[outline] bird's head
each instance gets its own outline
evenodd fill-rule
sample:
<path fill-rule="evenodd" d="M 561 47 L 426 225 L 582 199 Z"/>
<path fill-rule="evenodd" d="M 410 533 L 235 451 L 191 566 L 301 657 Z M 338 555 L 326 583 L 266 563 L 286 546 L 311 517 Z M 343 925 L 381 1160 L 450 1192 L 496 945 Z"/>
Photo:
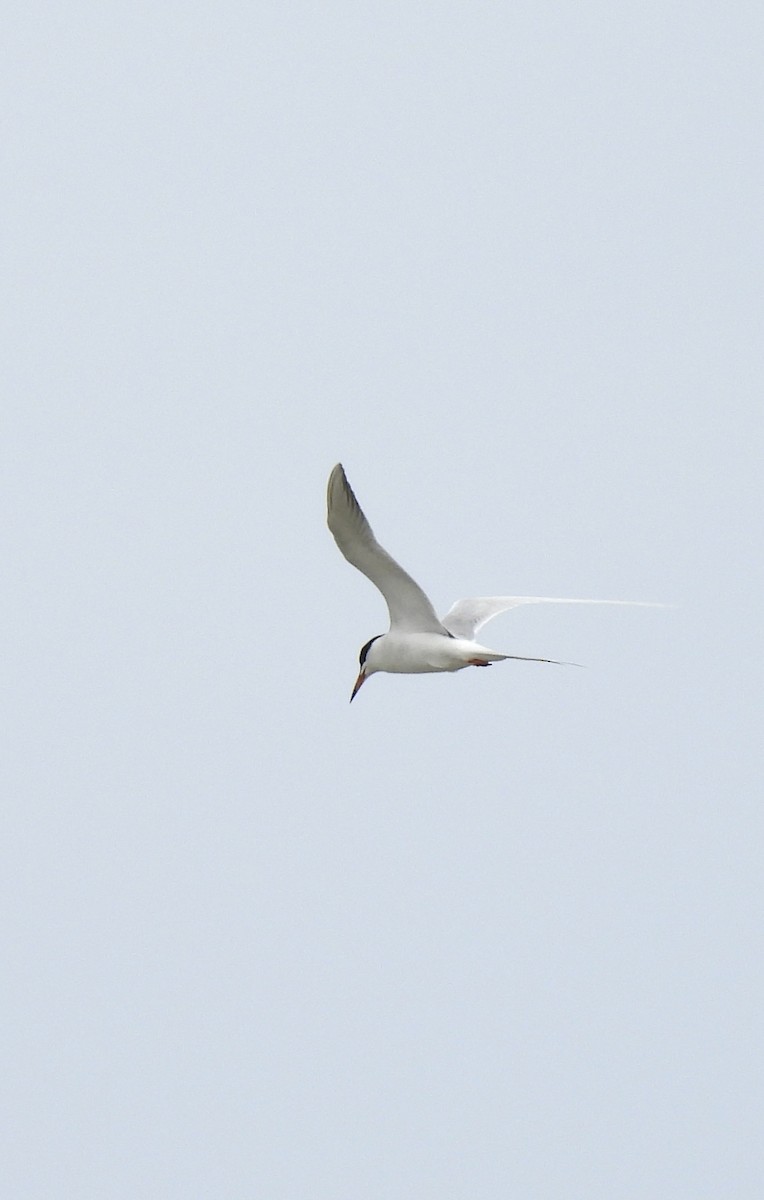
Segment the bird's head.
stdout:
<path fill-rule="evenodd" d="M 350 701 L 352 701 L 362 685 L 369 675 L 373 674 L 377 669 L 369 658 L 369 652 L 372 645 L 383 635 L 376 635 L 365 643 L 359 653 L 359 662 L 360 670 L 351 695 Z"/>

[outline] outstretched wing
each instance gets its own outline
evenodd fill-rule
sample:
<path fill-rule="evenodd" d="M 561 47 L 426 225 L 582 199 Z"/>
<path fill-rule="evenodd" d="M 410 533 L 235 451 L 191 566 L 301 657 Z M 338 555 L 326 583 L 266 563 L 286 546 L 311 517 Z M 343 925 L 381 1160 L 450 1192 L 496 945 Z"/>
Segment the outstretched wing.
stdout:
<path fill-rule="evenodd" d="M 391 627 L 409 631 L 446 633 L 429 599 L 419 586 L 378 543 L 368 522 L 356 499 L 341 464 L 337 464 L 330 474 L 327 491 L 328 525 L 341 552 L 348 561 L 371 580 L 384 596 L 389 610 Z"/>
<path fill-rule="evenodd" d="M 576 604 L 595 604 L 662 607 L 662 605 L 648 602 L 636 602 L 632 601 L 534 597 L 498 596 L 470 598 L 458 600 L 441 620 L 445 628 L 455 636 L 472 640 L 479 629 L 494 617 L 519 605 L 534 603 Z"/>

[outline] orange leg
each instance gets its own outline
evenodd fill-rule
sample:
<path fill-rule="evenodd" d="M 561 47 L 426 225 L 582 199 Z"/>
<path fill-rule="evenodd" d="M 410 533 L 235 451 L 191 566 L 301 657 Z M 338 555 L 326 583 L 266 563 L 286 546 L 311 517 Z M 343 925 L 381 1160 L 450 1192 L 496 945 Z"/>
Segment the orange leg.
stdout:
<path fill-rule="evenodd" d="M 480 659 L 473 658 L 473 659 L 468 660 L 469 665 L 472 665 L 480 667 L 487 667 L 492 665 L 491 663 Z"/>

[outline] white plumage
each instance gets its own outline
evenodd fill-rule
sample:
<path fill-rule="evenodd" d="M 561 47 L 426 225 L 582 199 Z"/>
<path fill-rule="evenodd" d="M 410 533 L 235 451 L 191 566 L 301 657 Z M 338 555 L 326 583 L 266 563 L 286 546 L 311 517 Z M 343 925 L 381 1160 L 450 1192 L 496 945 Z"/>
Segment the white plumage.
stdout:
<path fill-rule="evenodd" d="M 476 597 L 457 601 L 443 618 L 439 619 L 429 598 L 414 580 L 379 544 L 352 490 L 341 464 L 337 464 L 330 474 L 327 492 L 328 525 L 341 552 L 348 561 L 371 580 L 384 596 L 390 615 L 390 631 L 366 642 L 359 655 L 360 671 L 351 696 L 351 701 L 367 677 L 375 672 L 408 673 L 455 671 L 470 665 L 481 666 L 507 659 L 551 663 L 559 661 L 505 654 L 490 650 L 474 641 L 475 633 L 493 617 L 518 605 L 530 603 L 637 604 L 641 602 L 533 597 Z"/>

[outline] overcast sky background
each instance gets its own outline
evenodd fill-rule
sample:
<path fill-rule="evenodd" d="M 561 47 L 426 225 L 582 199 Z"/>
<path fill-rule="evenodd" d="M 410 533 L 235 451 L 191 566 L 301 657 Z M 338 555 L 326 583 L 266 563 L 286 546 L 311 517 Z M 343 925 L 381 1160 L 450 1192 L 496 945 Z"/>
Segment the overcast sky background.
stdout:
<path fill-rule="evenodd" d="M 615 1200 L 761 1197 L 763 1182 L 761 707 L 762 107 L 760 4 L 601 3 L 47 4 L 33 1 L 6 15 L 2 40 L 2 672 L 2 1192 L 15 1200 L 222 1197 L 273 1200 Z M 445 611 L 458 596 L 506 592 L 672 601 L 678 609 L 525 609 L 500 618 L 483 632 L 495 649 L 581 661 L 586 671 L 512 662 L 446 677 L 374 677 L 348 707 L 360 645 L 387 626 L 382 598 L 341 558 L 325 526 L 325 478 L 340 459 L 378 536 Z"/>

